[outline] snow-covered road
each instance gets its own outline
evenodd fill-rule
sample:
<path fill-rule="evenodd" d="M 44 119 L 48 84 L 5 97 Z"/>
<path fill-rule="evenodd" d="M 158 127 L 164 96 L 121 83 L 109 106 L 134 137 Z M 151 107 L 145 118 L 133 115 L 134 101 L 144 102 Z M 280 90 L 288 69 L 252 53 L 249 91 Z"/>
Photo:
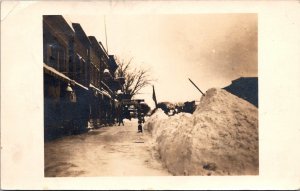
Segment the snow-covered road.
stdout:
<path fill-rule="evenodd" d="M 49 142 L 45 143 L 45 177 L 63 177 L 86 176 L 160 176 L 171 175 L 162 165 L 159 160 L 158 154 L 154 150 L 151 144 L 150 134 L 145 133 L 137 133 L 137 120 L 126 121 L 124 126 L 119 126 L 105 127 L 90 131 L 84 134 L 65 137 Z"/>

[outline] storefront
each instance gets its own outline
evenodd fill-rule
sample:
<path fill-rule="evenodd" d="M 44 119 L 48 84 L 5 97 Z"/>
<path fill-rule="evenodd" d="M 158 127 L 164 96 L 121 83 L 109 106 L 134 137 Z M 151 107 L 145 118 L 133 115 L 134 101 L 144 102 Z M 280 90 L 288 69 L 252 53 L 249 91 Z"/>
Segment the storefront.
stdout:
<path fill-rule="evenodd" d="M 69 78 L 55 69 L 45 64 L 44 65 L 44 118 L 45 138 L 50 139 L 54 138 L 62 134 L 71 133 L 84 130 L 87 124 L 88 114 L 88 106 L 87 102 L 88 88 L 85 87 Z"/>

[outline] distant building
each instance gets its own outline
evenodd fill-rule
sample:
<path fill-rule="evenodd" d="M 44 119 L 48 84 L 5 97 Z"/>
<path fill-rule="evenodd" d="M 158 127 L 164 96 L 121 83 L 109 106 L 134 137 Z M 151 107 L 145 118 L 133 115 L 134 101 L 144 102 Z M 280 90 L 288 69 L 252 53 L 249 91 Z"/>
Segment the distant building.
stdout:
<path fill-rule="evenodd" d="M 249 102 L 257 107 L 258 107 L 258 78 L 256 77 L 242 77 L 232 81 L 232 82 L 229 86 L 222 88 L 229 92 Z"/>

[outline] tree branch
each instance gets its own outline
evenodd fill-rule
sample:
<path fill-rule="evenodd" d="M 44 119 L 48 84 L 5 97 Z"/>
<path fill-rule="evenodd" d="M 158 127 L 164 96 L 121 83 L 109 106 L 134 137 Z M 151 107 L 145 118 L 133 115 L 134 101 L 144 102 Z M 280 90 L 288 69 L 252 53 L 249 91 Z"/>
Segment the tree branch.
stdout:
<path fill-rule="evenodd" d="M 121 60 L 117 59 L 117 62 L 119 66 L 117 70 L 116 75 L 119 77 L 124 77 L 125 79 L 124 89 L 125 93 L 129 94 L 132 96 L 133 96 L 139 93 L 140 90 L 149 85 L 150 85 L 153 80 L 150 77 L 149 73 L 150 73 L 149 69 L 145 69 L 139 68 L 140 69 L 134 68 L 132 70 L 131 65 L 133 58 L 132 58 L 127 62 L 123 61 L 125 60 L 119 61 Z"/>

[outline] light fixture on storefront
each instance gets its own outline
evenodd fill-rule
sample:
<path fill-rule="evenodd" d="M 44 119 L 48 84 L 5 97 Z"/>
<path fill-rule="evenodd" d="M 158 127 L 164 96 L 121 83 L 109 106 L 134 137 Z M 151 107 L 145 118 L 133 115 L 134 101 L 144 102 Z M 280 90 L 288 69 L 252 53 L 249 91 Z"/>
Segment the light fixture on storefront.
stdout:
<path fill-rule="evenodd" d="M 66 90 L 68 92 L 73 92 L 73 90 L 71 86 L 70 87 L 70 83 L 68 83 Z"/>

